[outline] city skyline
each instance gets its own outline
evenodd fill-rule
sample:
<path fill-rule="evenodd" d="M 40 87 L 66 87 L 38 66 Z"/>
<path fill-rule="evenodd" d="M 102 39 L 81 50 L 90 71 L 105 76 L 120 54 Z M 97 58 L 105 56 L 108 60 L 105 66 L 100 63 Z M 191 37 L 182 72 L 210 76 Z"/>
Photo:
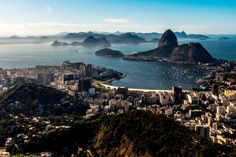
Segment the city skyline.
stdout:
<path fill-rule="evenodd" d="M 236 2 L 232 0 L 223 1 L 221 0 L 217 0 L 213 3 L 209 0 L 200 0 L 196 1 L 190 0 L 184 0 L 180 1 L 174 0 L 167 1 L 161 0 L 156 1 L 154 0 L 147 1 L 141 0 L 133 0 L 129 1 L 121 0 L 102 0 L 98 1 L 94 0 L 90 0 L 86 1 L 82 0 L 77 1 L 75 0 L 68 1 L 62 0 L 58 1 L 52 0 L 43 0 L 39 1 L 27 0 L 22 0 L 20 1 L 14 0 L 5 1 L 1 0 L 0 13 L 2 16 L 0 19 L 0 36 L 17 34 L 15 35 L 33 35 L 56 34 L 62 32 L 98 31 L 99 32 L 116 32 L 114 31 L 128 32 L 132 31 L 139 32 L 162 32 L 167 29 L 171 29 L 174 31 L 185 31 L 188 33 L 215 34 L 236 34 L 236 21 L 233 20 L 236 14 Z"/>

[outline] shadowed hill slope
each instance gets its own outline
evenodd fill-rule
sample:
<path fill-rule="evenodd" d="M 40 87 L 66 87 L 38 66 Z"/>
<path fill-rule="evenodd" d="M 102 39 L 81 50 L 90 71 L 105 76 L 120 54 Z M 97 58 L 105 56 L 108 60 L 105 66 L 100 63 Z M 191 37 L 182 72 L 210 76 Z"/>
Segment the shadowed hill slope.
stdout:
<path fill-rule="evenodd" d="M 59 151 L 66 145 L 71 148 L 71 152 L 75 152 L 72 146 L 76 143 L 80 146 L 92 152 L 93 156 L 103 157 L 106 156 L 112 156 L 121 157 L 125 156 L 136 157 L 165 157 L 169 156 L 190 157 L 222 157 L 233 156 L 235 152 L 234 149 L 227 146 L 216 144 L 200 137 L 194 132 L 174 121 L 162 115 L 155 115 L 145 111 L 131 111 L 123 114 L 108 116 L 104 115 L 81 121 L 77 121 L 71 129 L 67 130 L 62 130 L 48 134 L 38 139 L 34 139 L 25 146 L 26 150 L 43 151 L 48 150 Z M 52 145 L 57 142 L 57 145 Z"/>

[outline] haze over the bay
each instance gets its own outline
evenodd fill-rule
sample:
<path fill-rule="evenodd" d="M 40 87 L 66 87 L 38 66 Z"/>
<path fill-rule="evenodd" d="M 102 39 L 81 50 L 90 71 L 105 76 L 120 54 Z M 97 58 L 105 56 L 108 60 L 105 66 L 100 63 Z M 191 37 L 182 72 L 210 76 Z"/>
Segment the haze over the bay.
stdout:
<path fill-rule="evenodd" d="M 113 32 L 117 31 L 126 32 L 132 31 L 139 32 L 162 32 L 170 27 L 174 31 L 185 31 L 189 33 L 214 34 L 236 34 L 236 21 L 234 20 L 236 15 L 236 0 L 180 0 L 147 0 L 118 0 L 70 0 L 69 2 L 65 0 L 42 0 L 38 1 L 30 0 L 1 0 L 0 11 L 0 36 L 6 36 L 15 34 L 20 35 L 35 35 L 54 34 L 62 32 L 98 31 L 103 32 Z"/>

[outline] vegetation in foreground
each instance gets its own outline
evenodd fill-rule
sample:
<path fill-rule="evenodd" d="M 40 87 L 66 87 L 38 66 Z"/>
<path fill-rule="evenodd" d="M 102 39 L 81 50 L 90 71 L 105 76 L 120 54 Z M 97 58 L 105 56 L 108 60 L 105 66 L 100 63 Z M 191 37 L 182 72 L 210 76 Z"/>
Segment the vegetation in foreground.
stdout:
<path fill-rule="evenodd" d="M 200 137 L 197 134 L 182 126 L 173 120 L 161 115 L 156 115 L 143 111 L 130 111 L 123 114 L 110 116 L 104 115 L 97 116 L 90 119 L 76 121 L 70 129 L 55 130 L 36 138 L 32 138 L 28 143 L 21 143 L 18 141 L 19 146 L 22 153 L 30 152 L 32 153 L 46 151 L 50 151 L 59 153 L 63 153 L 63 150 L 67 149 L 70 154 L 77 152 L 78 147 L 88 150 L 95 156 L 103 157 L 106 156 L 131 156 L 135 157 L 144 156 L 150 157 L 159 156 L 165 157 L 166 156 L 175 156 L 208 157 L 208 156 L 215 157 L 221 157 L 226 156 L 234 157 L 236 152 L 234 148 L 223 145 L 216 144 Z"/>

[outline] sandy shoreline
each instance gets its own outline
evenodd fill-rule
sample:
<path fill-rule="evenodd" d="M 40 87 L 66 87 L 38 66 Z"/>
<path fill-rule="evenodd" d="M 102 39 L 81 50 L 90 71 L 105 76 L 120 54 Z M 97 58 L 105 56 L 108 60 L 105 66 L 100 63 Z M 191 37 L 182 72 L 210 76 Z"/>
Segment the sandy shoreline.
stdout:
<path fill-rule="evenodd" d="M 117 79 L 118 78 L 115 78 L 105 81 L 98 83 L 99 86 L 102 87 L 106 89 L 117 89 L 121 87 L 125 88 L 123 87 L 125 86 L 119 86 L 111 85 L 114 80 L 119 80 L 125 78 L 127 75 L 124 73 L 122 73 L 121 78 Z M 162 89 L 164 90 L 158 89 L 151 89 L 135 88 L 128 88 L 129 91 L 133 91 L 144 92 L 153 92 L 157 93 L 162 92 L 173 93 L 173 90 L 166 90 Z M 183 90 L 183 92 L 188 92 L 191 90 Z"/>
<path fill-rule="evenodd" d="M 128 88 L 129 91 L 133 91 L 148 92 L 156 92 L 156 93 L 160 92 L 164 92 L 173 93 L 173 90 L 166 90 L 152 89 L 148 89 L 134 88 Z M 121 87 L 123 86 L 118 86 L 110 85 L 103 83 L 99 84 L 106 89 L 119 89 L 117 88 Z M 183 90 L 183 92 L 189 92 L 189 90 Z"/>

